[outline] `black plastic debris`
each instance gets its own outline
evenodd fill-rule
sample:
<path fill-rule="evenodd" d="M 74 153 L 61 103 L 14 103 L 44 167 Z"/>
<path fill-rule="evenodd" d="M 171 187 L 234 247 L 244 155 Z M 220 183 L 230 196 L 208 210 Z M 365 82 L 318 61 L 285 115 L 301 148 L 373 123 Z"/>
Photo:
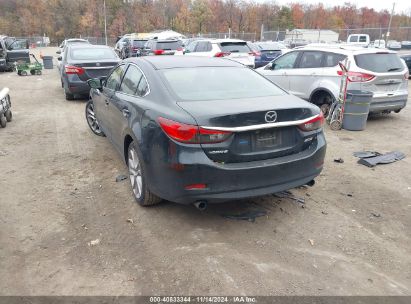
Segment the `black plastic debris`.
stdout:
<path fill-rule="evenodd" d="M 128 177 L 125 175 L 118 175 L 116 178 L 116 182 L 119 182 L 127 179 Z"/>
<path fill-rule="evenodd" d="M 222 215 L 224 218 L 238 220 L 246 220 L 251 222 L 255 222 L 255 220 L 257 217 L 261 217 L 267 215 L 267 212 L 263 210 L 251 210 L 243 213 L 232 215 L 228 214 L 224 214 Z"/>
<path fill-rule="evenodd" d="M 358 157 L 361 159 L 357 162 L 368 167 L 374 167 L 379 164 L 387 164 L 395 162 L 401 160 L 405 158 L 405 154 L 401 152 L 397 151 L 390 152 L 383 154 L 378 153 L 380 152 L 367 151 L 363 151 L 365 152 L 356 152 L 352 154 L 356 157 Z"/>
<path fill-rule="evenodd" d="M 377 218 L 381 217 L 381 214 L 372 212 L 371 215 L 372 216 Z"/>
<path fill-rule="evenodd" d="M 337 158 L 339 159 L 334 159 L 334 162 L 339 163 L 344 163 L 344 160 L 341 158 Z"/>
<path fill-rule="evenodd" d="M 283 192 L 279 192 L 272 195 L 279 198 L 287 198 L 295 201 L 303 205 L 304 203 L 305 205 L 305 200 L 304 198 L 300 198 L 295 196 L 289 191 L 281 191 Z"/>

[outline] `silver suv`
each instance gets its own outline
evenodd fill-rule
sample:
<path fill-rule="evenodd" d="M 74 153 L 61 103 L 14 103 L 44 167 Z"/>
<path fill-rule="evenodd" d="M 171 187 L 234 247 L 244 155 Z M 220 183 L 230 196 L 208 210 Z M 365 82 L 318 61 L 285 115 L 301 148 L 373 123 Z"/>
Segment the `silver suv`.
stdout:
<path fill-rule="evenodd" d="M 331 103 L 339 95 L 341 71 L 338 62 L 347 58 L 350 66 L 348 90 L 364 90 L 373 92 L 373 99 L 371 105 L 370 112 L 389 112 L 393 111 L 397 113 L 406 106 L 408 95 L 408 71 L 406 65 L 395 52 L 387 50 L 357 48 L 359 47 L 311 45 L 293 50 L 277 58 L 264 67 L 257 69 L 258 72 L 292 94 L 309 101 L 321 107 L 323 112 L 327 112 Z"/>

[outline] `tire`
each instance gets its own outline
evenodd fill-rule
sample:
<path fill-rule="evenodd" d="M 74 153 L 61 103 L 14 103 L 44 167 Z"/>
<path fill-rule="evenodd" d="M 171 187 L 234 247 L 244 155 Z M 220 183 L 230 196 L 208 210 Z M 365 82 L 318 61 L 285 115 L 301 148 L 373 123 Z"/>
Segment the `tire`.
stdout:
<path fill-rule="evenodd" d="M 66 100 L 74 100 L 74 95 L 70 93 L 66 92 L 65 91 L 65 96 Z"/>
<path fill-rule="evenodd" d="M 34 70 L 30 70 L 30 74 L 33 75 L 37 74 L 36 73 L 36 71 Z"/>
<path fill-rule="evenodd" d="M 133 195 L 136 201 L 142 206 L 151 206 L 160 203 L 162 199 L 153 194 L 149 189 L 146 183 L 145 170 L 145 165 L 142 160 L 142 156 L 135 142 L 131 142 L 128 148 L 127 159 L 127 165 L 129 169 L 129 177 Z"/>
<path fill-rule="evenodd" d="M 11 110 L 7 110 L 5 114 L 5 115 L 7 122 L 11 122 L 12 120 L 12 114 Z"/>
<path fill-rule="evenodd" d="M 95 114 L 94 107 L 92 100 L 89 100 L 86 105 L 85 110 L 85 112 L 86 120 L 91 131 L 96 135 L 104 137 L 105 135 L 103 131 L 101 130 L 97 119 Z"/>
<path fill-rule="evenodd" d="M 22 72 L 21 70 L 21 76 L 27 76 L 28 75 L 27 71 L 23 70 Z"/>
<path fill-rule="evenodd" d="M 0 127 L 5 128 L 7 124 L 7 120 L 5 116 L 3 115 L 5 114 L 0 114 Z"/>
<path fill-rule="evenodd" d="M 320 108 L 324 115 L 324 117 L 327 117 L 328 113 L 329 113 L 330 107 L 333 102 L 333 98 L 329 93 L 322 91 L 323 92 L 319 92 L 312 97 L 311 102 L 318 106 Z"/>

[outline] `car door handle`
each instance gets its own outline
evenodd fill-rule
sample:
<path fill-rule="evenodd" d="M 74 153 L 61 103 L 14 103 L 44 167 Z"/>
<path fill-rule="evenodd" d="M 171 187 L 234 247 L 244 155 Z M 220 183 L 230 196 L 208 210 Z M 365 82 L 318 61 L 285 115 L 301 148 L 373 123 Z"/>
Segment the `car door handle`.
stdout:
<path fill-rule="evenodd" d="M 130 114 L 130 111 L 126 108 L 125 107 L 122 111 L 123 116 L 127 118 Z"/>

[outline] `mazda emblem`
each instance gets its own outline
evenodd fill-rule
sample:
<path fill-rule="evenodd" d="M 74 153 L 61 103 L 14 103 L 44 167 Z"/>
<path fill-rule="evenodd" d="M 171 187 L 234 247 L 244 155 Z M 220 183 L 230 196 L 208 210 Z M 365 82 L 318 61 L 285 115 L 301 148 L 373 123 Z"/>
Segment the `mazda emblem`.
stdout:
<path fill-rule="evenodd" d="M 265 115 L 265 121 L 268 123 L 272 123 L 276 121 L 277 119 L 277 112 L 275 111 L 268 111 Z"/>

